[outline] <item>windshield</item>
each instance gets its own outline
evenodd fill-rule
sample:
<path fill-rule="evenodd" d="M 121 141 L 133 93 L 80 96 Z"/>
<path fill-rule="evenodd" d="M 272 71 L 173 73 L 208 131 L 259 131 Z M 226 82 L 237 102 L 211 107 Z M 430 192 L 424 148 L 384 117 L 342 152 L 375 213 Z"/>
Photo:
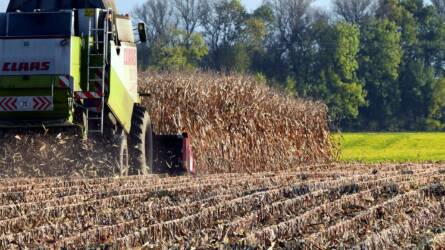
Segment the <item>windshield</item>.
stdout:
<path fill-rule="evenodd" d="M 69 12 L 25 13 L 8 13 L 7 32 L 6 36 L 11 37 L 34 37 L 59 36 L 63 36 L 70 37 L 73 33 L 73 15 L 71 11 Z"/>
<path fill-rule="evenodd" d="M 26 12 L 32 12 L 38 9 L 42 11 L 51 11 L 66 10 L 75 9 L 94 8 L 98 8 L 102 9 L 107 8 L 112 8 L 115 12 L 116 9 L 114 0 L 10 0 L 8 7 L 7 12 L 15 12 L 19 11 Z"/>

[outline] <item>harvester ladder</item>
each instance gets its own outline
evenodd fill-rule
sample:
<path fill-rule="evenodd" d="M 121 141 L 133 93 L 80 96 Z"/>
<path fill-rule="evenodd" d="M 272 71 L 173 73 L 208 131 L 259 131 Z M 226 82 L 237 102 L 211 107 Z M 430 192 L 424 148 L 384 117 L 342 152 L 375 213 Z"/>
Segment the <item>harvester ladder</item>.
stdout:
<path fill-rule="evenodd" d="M 96 107 L 86 107 L 86 123 L 85 134 L 104 134 L 105 99 L 106 91 L 105 92 L 106 82 L 106 70 L 108 62 L 109 36 L 112 32 L 109 31 L 109 25 L 108 16 L 110 10 L 101 10 L 101 14 L 106 13 L 103 22 L 103 26 L 100 28 L 93 25 L 94 17 L 90 17 L 89 23 L 88 40 L 89 42 L 92 37 L 92 43 L 88 42 L 87 76 L 87 92 L 92 93 L 96 93 L 95 98 L 101 103 Z"/>

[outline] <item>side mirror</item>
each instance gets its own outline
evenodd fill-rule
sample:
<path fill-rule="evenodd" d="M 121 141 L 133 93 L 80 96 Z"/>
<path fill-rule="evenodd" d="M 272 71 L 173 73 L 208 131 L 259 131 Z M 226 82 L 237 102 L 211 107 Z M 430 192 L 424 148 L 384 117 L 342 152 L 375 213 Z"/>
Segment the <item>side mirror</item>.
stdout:
<path fill-rule="evenodd" d="M 143 22 L 139 23 L 138 24 L 138 30 L 140 42 L 145 43 L 147 42 L 147 35 L 145 23 L 141 23 Z"/>

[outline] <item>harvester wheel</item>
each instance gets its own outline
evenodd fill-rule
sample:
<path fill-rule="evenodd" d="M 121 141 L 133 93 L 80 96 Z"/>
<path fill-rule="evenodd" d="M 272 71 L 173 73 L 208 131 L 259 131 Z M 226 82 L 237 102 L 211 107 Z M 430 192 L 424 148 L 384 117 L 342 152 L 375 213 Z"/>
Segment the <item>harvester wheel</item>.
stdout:
<path fill-rule="evenodd" d="M 130 153 L 132 160 L 132 165 L 135 167 L 136 173 L 140 174 L 145 175 L 152 173 L 154 169 L 153 166 L 153 145 L 154 135 L 151 120 L 149 115 L 145 108 L 139 106 L 135 106 L 133 113 L 132 125 L 130 139 Z"/>
<path fill-rule="evenodd" d="M 117 136 L 117 145 L 119 149 L 118 160 L 118 168 L 120 176 L 128 176 L 130 168 L 129 151 L 127 135 L 123 129 L 121 134 Z"/>

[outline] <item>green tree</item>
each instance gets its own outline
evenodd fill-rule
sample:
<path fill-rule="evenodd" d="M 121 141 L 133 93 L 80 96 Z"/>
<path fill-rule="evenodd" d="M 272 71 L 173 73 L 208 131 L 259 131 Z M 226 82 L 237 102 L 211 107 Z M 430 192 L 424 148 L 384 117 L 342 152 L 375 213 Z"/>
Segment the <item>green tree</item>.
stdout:
<path fill-rule="evenodd" d="M 274 20 L 274 15 L 273 10 L 270 5 L 271 4 L 263 4 L 256 9 L 255 9 L 252 15 L 253 18 L 259 19 L 267 23 L 271 24 Z"/>
<path fill-rule="evenodd" d="M 231 72 L 244 73 L 248 71 L 251 65 L 251 61 L 249 47 L 245 44 L 241 42 L 238 42 L 232 45 L 226 44 L 221 46 L 218 50 L 219 55 L 218 60 L 219 69 L 223 71 Z"/>
<path fill-rule="evenodd" d="M 431 115 L 431 107 L 433 100 L 433 93 L 439 76 L 443 75 L 444 55 L 444 42 L 445 37 L 444 24 L 437 8 L 431 5 L 426 5 L 422 0 L 383 0 L 377 12 L 377 18 L 388 18 L 396 23 L 401 34 L 401 41 L 403 52 L 403 56 L 400 71 L 399 81 L 401 102 L 397 117 L 402 123 L 402 128 L 411 130 L 428 129 L 427 121 Z"/>
<path fill-rule="evenodd" d="M 401 38 L 400 34 L 397 30 L 398 28 L 395 23 L 386 19 L 381 20 L 374 20 L 362 26 L 361 41 L 359 79 L 364 85 L 367 92 L 368 106 L 361 109 L 361 119 L 363 128 L 372 130 L 387 129 L 398 123 L 397 114 L 398 113 L 401 99 L 399 83 L 398 82 L 399 70 L 402 57 Z"/>
<path fill-rule="evenodd" d="M 259 7 L 251 14 L 246 22 L 248 38 L 245 42 L 249 47 L 250 51 L 251 65 L 250 70 L 253 72 L 260 72 L 270 77 L 271 78 L 276 76 L 279 71 L 278 68 L 281 68 L 282 73 L 284 67 L 280 67 L 281 61 L 280 59 L 274 60 L 278 55 L 274 53 L 276 47 L 274 24 L 275 22 L 273 8 L 268 4 L 264 4 Z M 284 72 L 283 75 L 288 76 Z"/>
<path fill-rule="evenodd" d="M 285 90 L 287 94 L 292 95 L 297 95 L 297 90 L 296 86 L 297 84 L 295 80 L 295 79 L 290 76 L 288 76 L 286 80 L 285 86 Z"/>
<path fill-rule="evenodd" d="M 198 66 L 204 56 L 206 56 L 208 52 L 208 49 L 203 38 L 200 34 L 196 33 L 190 34 L 183 30 L 176 29 L 171 32 L 171 39 L 168 45 L 162 48 L 161 51 L 162 57 L 160 58 L 158 66 L 162 69 L 175 70 L 188 70 L 193 69 Z"/>
<path fill-rule="evenodd" d="M 405 63 L 407 64 L 402 68 L 400 80 L 401 90 L 401 108 L 399 111 L 399 117 L 402 118 L 405 123 L 405 128 L 411 130 L 419 130 L 427 129 L 426 124 L 426 120 L 430 113 L 430 109 L 432 102 L 432 95 L 436 81 L 433 68 L 421 60 L 416 60 Z"/>
<path fill-rule="evenodd" d="M 429 115 L 427 121 L 427 125 L 429 129 L 438 130 L 445 128 L 445 78 L 442 77 L 436 81 L 433 92 L 432 96 L 432 100 L 429 111 Z"/>
<path fill-rule="evenodd" d="M 359 65 L 357 59 L 360 41 L 359 40 L 360 33 L 357 26 L 343 22 L 338 22 L 333 26 L 329 26 L 324 34 L 319 36 L 319 43 L 320 47 L 319 56 L 319 67 L 316 71 L 320 72 L 320 76 L 316 83 L 308 85 L 309 89 L 307 92 L 310 96 L 315 96 L 325 101 L 330 109 L 331 118 L 336 121 L 343 122 L 356 118 L 359 114 L 359 108 L 365 104 L 365 100 L 366 94 L 358 80 L 356 74 Z"/>

